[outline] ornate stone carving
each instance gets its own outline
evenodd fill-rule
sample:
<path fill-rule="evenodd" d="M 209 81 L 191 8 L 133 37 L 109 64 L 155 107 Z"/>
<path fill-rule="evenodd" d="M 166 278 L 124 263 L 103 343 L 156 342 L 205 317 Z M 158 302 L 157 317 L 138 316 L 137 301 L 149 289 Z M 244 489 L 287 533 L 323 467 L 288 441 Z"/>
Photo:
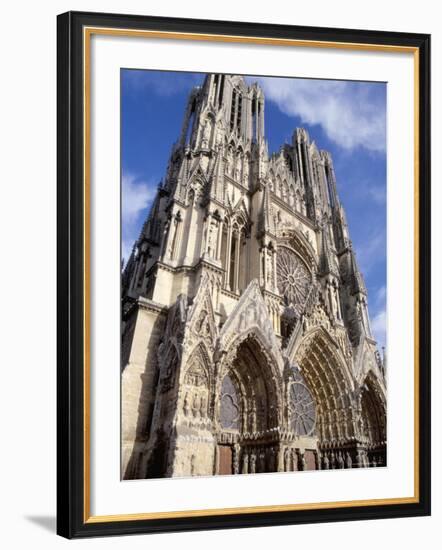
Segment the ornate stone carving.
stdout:
<path fill-rule="evenodd" d="M 311 274 L 297 254 L 287 247 L 278 247 L 277 256 L 277 281 L 279 293 L 282 295 L 287 306 L 292 306 L 300 314 L 306 301 L 312 282 Z"/>
<path fill-rule="evenodd" d="M 225 429 L 237 430 L 240 425 L 240 411 L 239 402 L 236 389 L 228 373 L 224 378 L 221 388 L 220 411 L 220 425 Z"/>
<path fill-rule="evenodd" d="M 306 385 L 300 382 L 294 382 L 291 386 L 290 393 L 291 421 L 290 423 L 293 430 L 297 435 L 311 435 L 314 433 L 316 420 L 316 407 L 312 396 Z"/>

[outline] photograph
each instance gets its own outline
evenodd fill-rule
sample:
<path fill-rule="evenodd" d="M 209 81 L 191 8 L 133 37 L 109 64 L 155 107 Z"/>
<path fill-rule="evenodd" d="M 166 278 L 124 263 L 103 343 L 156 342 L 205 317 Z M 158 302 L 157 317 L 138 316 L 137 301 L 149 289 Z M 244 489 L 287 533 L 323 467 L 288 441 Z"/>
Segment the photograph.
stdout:
<path fill-rule="evenodd" d="M 265 550 L 291 544 L 311 550 L 334 548 L 432 550 L 442 531 L 442 476 L 437 460 L 442 454 L 442 368 L 442 346 L 436 346 L 441 323 L 442 287 L 431 276 L 442 272 L 442 216 L 437 212 L 442 201 L 442 176 L 442 62 L 442 24 L 429 0 L 399 11 L 394 3 L 372 0 L 361 9 L 350 9 L 348 0 L 297 2 L 118 1 L 76 0 L 37 3 L 26 0 L 2 5 L 2 67 L 6 83 L 1 87 L 2 171 L 3 298 L 2 443 L 2 547 L 8 549 L 65 550 L 72 539 L 76 550 L 104 546 L 110 550 L 164 549 Z"/>
<path fill-rule="evenodd" d="M 387 466 L 387 236 L 387 82 L 378 82 L 231 74 L 213 74 L 120 68 L 121 145 L 121 480 L 274 473 L 381 468 Z"/>

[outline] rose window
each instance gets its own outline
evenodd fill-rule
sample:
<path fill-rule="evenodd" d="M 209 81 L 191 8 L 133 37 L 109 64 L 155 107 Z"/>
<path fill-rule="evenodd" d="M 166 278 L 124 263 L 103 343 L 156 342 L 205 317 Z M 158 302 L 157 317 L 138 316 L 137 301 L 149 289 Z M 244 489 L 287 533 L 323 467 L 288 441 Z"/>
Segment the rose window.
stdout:
<path fill-rule="evenodd" d="M 280 293 L 284 298 L 287 306 L 293 306 L 298 314 L 301 313 L 302 307 L 304 305 L 311 287 L 311 276 L 309 271 L 305 265 L 295 252 L 285 247 L 278 248 L 277 261 L 277 279 L 278 289 Z"/>

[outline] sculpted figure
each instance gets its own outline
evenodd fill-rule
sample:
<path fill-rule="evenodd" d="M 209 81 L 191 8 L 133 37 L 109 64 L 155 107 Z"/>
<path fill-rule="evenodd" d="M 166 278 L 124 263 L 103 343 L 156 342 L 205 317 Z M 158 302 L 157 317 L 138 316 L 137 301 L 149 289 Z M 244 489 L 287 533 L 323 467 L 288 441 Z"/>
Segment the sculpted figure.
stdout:
<path fill-rule="evenodd" d="M 286 448 L 284 452 L 284 471 L 288 472 L 289 471 L 291 470 L 291 466 L 290 461 L 291 463 L 290 456 L 290 449 L 288 448 Z"/>
<path fill-rule="evenodd" d="M 256 457 L 254 453 L 252 453 L 250 457 L 250 473 L 256 473 Z"/>
<path fill-rule="evenodd" d="M 249 457 L 246 451 L 243 453 L 242 462 L 242 474 L 247 474 L 249 471 Z"/>

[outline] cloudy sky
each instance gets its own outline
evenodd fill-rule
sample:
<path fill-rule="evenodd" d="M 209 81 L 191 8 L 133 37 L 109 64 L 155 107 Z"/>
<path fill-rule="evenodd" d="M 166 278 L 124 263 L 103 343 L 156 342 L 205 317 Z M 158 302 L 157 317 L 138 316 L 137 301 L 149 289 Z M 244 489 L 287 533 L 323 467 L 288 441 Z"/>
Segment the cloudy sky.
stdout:
<path fill-rule="evenodd" d="M 332 155 L 336 174 L 339 195 L 347 214 L 351 237 L 369 294 L 369 307 L 373 332 L 380 346 L 385 346 L 386 304 L 386 87 L 384 83 L 248 77 L 249 82 L 258 81 L 265 92 L 265 130 L 270 152 L 277 151 L 284 142 L 290 142 L 295 127 L 305 127 L 320 149 L 327 149 Z M 134 241 L 147 214 L 158 184 L 165 172 L 172 144 L 178 139 L 188 95 L 191 88 L 202 83 L 204 74 L 151 71 L 123 70 L 121 74 L 122 122 L 122 256 L 127 259 Z"/>

